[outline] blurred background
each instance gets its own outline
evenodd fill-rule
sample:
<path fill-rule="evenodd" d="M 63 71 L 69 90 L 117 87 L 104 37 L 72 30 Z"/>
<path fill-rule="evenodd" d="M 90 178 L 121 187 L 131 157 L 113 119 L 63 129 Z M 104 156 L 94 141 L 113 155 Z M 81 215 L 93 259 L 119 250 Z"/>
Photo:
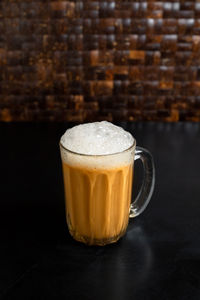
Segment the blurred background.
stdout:
<path fill-rule="evenodd" d="M 82 1 L 18 0 L 1 0 L 0 5 L 0 121 L 70 121 L 79 122 L 99 120 L 120 121 L 164 121 L 168 122 L 185 121 L 200 121 L 200 2 L 192 0 L 177 0 L 165 1 L 143 0 L 133 1 L 129 0 L 101 1 L 86 0 Z"/>

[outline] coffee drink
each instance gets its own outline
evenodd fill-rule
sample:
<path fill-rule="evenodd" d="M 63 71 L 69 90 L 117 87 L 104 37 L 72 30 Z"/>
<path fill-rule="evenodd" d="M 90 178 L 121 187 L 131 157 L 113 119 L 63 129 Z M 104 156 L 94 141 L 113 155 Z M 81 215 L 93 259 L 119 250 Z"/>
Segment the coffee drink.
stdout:
<path fill-rule="evenodd" d="M 132 190 L 132 183 L 133 167 L 135 147 L 135 141 L 131 134 L 125 131 L 121 128 L 105 121 L 79 125 L 67 130 L 61 139 L 60 143 L 63 171 L 66 206 L 66 214 L 68 227 L 71 234 L 76 240 L 92 245 L 102 245 L 117 241 L 125 232 L 128 224 Z"/>

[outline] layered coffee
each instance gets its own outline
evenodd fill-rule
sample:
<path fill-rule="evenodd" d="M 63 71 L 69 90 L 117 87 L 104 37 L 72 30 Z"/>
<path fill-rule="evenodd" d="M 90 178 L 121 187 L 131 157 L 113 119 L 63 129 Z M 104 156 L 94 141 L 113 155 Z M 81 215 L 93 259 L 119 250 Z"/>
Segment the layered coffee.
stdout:
<path fill-rule="evenodd" d="M 131 134 L 119 127 L 104 121 L 79 125 L 67 130 L 60 140 L 63 169 L 67 220 L 70 233 L 77 240 L 90 244 L 104 245 L 110 242 L 114 242 L 122 236 L 126 230 L 128 224 L 132 187 L 132 181 L 134 154 L 135 142 Z"/>

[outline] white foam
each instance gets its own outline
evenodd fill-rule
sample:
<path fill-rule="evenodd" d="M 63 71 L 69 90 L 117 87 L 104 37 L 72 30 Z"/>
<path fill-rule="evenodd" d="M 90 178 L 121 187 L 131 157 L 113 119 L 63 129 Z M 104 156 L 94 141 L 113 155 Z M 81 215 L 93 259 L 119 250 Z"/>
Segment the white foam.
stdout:
<path fill-rule="evenodd" d="M 134 140 L 131 134 L 120 127 L 116 126 L 111 123 L 106 121 L 89 123 L 79 125 L 67 130 L 61 138 L 61 142 L 64 147 L 69 150 L 77 153 L 91 155 L 101 155 L 112 154 L 124 151 L 133 145 Z"/>
<path fill-rule="evenodd" d="M 67 130 L 61 138 L 61 143 L 63 147 L 69 150 L 78 154 L 91 155 L 89 156 L 83 156 L 74 154 L 61 149 L 62 158 L 66 163 L 75 164 L 85 165 L 89 166 L 98 167 L 115 166 L 121 164 L 126 164 L 130 163 L 130 159 L 132 160 L 133 155 L 130 156 L 129 151 L 123 152 L 131 147 L 134 143 L 134 139 L 131 134 L 120 127 L 116 126 L 111 123 L 106 121 L 99 122 L 89 123 L 78 125 L 72 128 Z M 103 157 L 100 155 L 108 155 Z"/>

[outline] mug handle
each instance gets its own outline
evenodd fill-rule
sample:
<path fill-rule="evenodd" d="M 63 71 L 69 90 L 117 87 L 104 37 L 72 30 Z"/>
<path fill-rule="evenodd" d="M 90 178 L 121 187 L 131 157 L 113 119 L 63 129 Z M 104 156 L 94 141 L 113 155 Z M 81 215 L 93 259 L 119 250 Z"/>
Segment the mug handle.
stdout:
<path fill-rule="evenodd" d="M 137 216 L 143 212 L 147 206 L 150 201 L 151 197 L 153 193 L 155 182 L 155 169 L 152 155 L 149 151 L 141 147 L 136 147 L 135 154 L 135 158 L 134 160 L 140 159 L 142 161 L 144 172 L 144 176 L 142 185 L 138 194 L 135 200 L 131 203 L 129 217 L 132 218 Z"/>

